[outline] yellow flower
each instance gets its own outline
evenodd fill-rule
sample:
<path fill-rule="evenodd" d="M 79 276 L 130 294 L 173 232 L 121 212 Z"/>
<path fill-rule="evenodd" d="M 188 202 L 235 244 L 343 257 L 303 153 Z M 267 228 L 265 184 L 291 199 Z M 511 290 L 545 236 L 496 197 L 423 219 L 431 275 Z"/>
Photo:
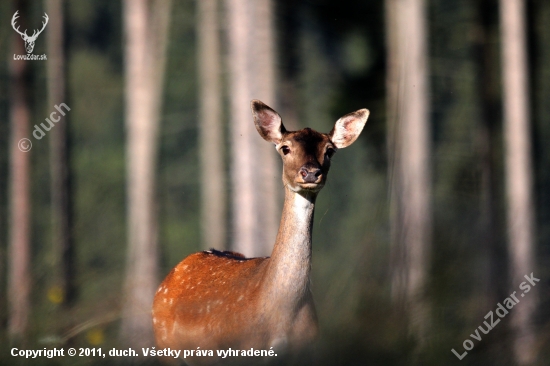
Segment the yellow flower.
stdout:
<path fill-rule="evenodd" d="M 63 289 L 59 286 L 53 286 L 48 289 L 47 294 L 48 299 L 51 303 L 56 304 L 61 304 L 64 300 L 64 293 Z"/>
<path fill-rule="evenodd" d="M 98 328 L 94 328 L 89 330 L 86 334 L 86 338 L 89 344 L 93 346 L 101 345 L 104 341 L 104 333 L 102 329 Z"/>

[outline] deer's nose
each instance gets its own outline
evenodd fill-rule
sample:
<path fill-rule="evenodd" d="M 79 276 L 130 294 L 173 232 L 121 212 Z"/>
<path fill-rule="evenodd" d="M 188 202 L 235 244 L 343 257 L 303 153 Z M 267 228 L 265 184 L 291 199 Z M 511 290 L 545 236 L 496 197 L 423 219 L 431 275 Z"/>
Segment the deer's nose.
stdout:
<path fill-rule="evenodd" d="M 302 167 L 300 170 L 300 174 L 302 177 L 304 182 L 307 183 L 316 183 L 319 177 L 322 173 L 321 169 L 315 168 Z"/>

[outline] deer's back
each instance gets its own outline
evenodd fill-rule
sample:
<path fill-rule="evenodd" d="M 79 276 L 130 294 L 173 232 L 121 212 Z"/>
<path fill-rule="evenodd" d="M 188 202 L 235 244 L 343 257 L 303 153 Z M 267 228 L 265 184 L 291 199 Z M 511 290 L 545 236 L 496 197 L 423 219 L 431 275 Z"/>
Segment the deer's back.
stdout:
<path fill-rule="evenodd" d="M 199 346 L 203 349 L 219 349 L 244 342 L 248 339 L 257 339 L 258 335 L 250 334 L 255 332 L 254 325 L 259 321 L 256 310 L 263 272 L 268 258 L 257 258 L 247 259 L 239 254 L 230 252 L 207 251 L 193 254 L 184 259 L 168 274 L 155 295 L 153 307 L 153 322 L 158 346 L 162 348 L 169 347 L 173 349 L 195 349 Z"/>

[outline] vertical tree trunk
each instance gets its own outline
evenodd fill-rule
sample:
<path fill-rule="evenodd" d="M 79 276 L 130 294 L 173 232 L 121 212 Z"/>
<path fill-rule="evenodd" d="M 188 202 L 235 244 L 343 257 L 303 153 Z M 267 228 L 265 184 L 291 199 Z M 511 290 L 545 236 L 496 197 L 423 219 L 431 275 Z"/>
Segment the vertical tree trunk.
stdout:
<path fill-rule="evenodd" d="M 521 0 L 500 0 L 500 7 L 502 50 L 503 84 L 506 197 L 507 201 L 507 219 L 511 285 L 514 289 L 524 280 L 523 276 L 536 272 L 534 257 L 534 232 L 533 181 L 531 154 L 529 102 L 525 14 L 525 2 Z M 514 353 L 518 365 L 532 364 L 536 359 L 534 346 L 535 337 L 531 322 L 536 308 L 536 297 L 534 293 L 530 293 L 520 300 L 522 302 L 512 314 L 512 326 L 514 330 Z"/>
<path fill-rule="evenodd" d="M 202 190 L 201 207 L 202 242 L 205 249 L 211 248 L 222 249 L 226 248 L 226 185 L 224 161 L 225 143 L 225 134 L 222 113 L 220 52 L 218 18 L 218 0 L 197 0 L 198 14 L 198 60 L 200 83 L 200 116 L 199 121 L 201 165 L 201 186 Z"/>
<path fill-rule="evenodd" d="M 158 254 L 155 189 L 157 139 L 160 114 L 170 4 L 169 0 L 124 0 L 124 9 L 126 72 L 127 183 L 128 217 L 128 251 L 122 314 L 121 340 L 124 345 L 136 347 L 149 347 L 154 343 L 150 315 L 153 297 L 158 283 Z"/>
<path fill-rule="evenodd" d="M 427 69 L 427 42 L 425 4 L 423 0 L 386 0 L 388 50 L 388 145 L 390 157 L 391 212 L 392 268 L 392 289 L 394 297 L 399 303 L 406 303 L 410 309 L 410 331 L 421 340 L 426 334 L 428 309 L 424 296 L 426 278 L 429 270 L 429 252 L 431 240 L 431 230 L 432 214 L 430 201 L 431 193 L 431 172 L 429 160 L 431 149 L 428 100 L 429 91 Z"/>
<path fill-rule="evenodd" d="M 275 93 L 274 39 L 272 2 L 269 0 L 247 1 L 243 0 L 227 0 L 229 51 L 228 59 L 230 75 L 230 109 L 232 152 L 232 183 L 233 211 L 232 215 L 233 227 L 233 248 L 249 256 L 256 256 L 269 254 L 275 239 L 278 223 L 278 212 L 279 192 L 276 181 L 280 178 L 280 171 L 273 148 L 259 138 L 253 124 L 250 109 L 250 99 L 259 99 L 271 106 L 276 108 Z"/>
<path fill-rule="evenodd" d="M 54 254 L 54 284 L 62 289 L 63 296 L 62 300 L 65 305 L 69 305 L 74 301 L 76 292 L 75 281 L 74 250 L 72 232 L 72 219 L 70 173 L 70 168 L 68 148 L 67 123 L 67 115 L 63 120 L 52 129 L 50 133 L 51 194 Z M 47 65 L 48 85 L 48 107 L 50 108 L 61 103 L 66 103 L 65 86 L 65 68 L 63 44 L 63 0 L 46 0 L 46 12 L 55 21 L 48 25 L 47 39 L 48 61 Z"/>
<path fill-rule="evenodd" d="M 274 147 L 267 143 L 257 136 L 254 136 L 258 145 L 259 159 L 255 159 L 255 171 L 260 173 L 260 179 L 254 179 L 261 182 L 263 189 L 259 191 L 256 201 L 256 211 L 264 214 L 259 216 L 259 222 L 257 227 L 259 240 L 262 244 L 265 255 L 270 255 L 276 238 L 282 207 L 282 170 L 278 155 L 275 151 Z M 253 94 L 277 107 L 275 75 L 275 62 L 276 58 L 275 47 L 275 33 L 273 16 L 274 8 L 272 0 L 261 0 L 254 3 L 256 7 L 251 30 L 256 38 L 251 47 L 255 53 L 256 61 L 254 67 L 254 74 L 252 88 Z M 248 121 L 253 122 L 250 116 Z"/>
<path fill-rule="evenodd" d="M 30 140 L 21 140 L 31 138 L 29 127 L 30 114 L 28 100 L 28 89 L 27 82 L 28 76 L 27 61 L 10 60 L 11 86 L 11 105 L 10 118 L 11 132 L 10 155 L 10 192 L 9 196 L 10 224 L 8 255 L 8 332 L 11 342 L 25 341 L 30 309 L 30 286 L 31 282 L 30 265 L 30 208 Z M 24 43 L 20 36 L 15 31 L 12 37 L 12 54 L 25 54 Z M 25 29 L 26 1 L 16 1 L 16 9 L 23 15 L 18 20 Z M 28 152 L 22 151 L 29 148 Z"/>
<path fill-rule="evenodd" d="M 277 2 L 277 12 L 279 21 L 279 26 L 277 30 L 279 35 L 277 43 L 284 52 L 284 57 L 278 59 L 278 87 L 279 103 L 278 110 L 282 116 L 285 116 L 285 127 L 290 130 L 299 129 L 298 105 L 300 104 L 299 94 L 297 88 L 299 77 L 298 73 L 300 60 L 299 49 L 300 33 L 300 18 L 301 6 L 292 0 L 281 0 Z"/>
<path fill-rule="evenodd" d="M 497 259 L 499 255 L 498 251 L 497 222 L 498 185 L 496 167 L 494 155 L 494 136 L 496 135 L 495 122 L 499 113 L 499 102 L 500 95 L 498 73 L 494 66 L 498 61 L 498 48 L 493 40 L 498 26 L 498 14 L 494 14 L 494 8 L 498 3 L 494 0 L 481 0 L 476 3 L 477 17 L 477 41 L 475 47 L 477 70 L 477 83 L 481 114 L 481 120 L 477 128 L 477 148 L 479 157 L 481 176 L 480 194 L 481 198 L 479 243 L 481 247 L 485 265 L 482 266 L 480 295 L 486 300 L 480 306 L 481 316 L 485 315 L 488 308 L 492 307 L 498 300 L 497 295 L 501 286 L 501 273 L 499 273 Z"/>

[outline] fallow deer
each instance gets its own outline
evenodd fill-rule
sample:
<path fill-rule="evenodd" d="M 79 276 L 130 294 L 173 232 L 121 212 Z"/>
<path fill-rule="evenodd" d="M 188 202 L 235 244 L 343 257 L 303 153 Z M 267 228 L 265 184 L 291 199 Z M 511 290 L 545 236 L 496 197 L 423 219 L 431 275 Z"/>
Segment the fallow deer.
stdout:
<path fill-rule="evenodd" d="M 316 197 L 325 184 L 333 155 L 337 150 L 351 145 L 359 136 L 368 118 L 369 111 L 364 109 L 345 115 L 336 122 L 334 127 L 328 134 L 320 133 L 308 128 L 297 131 L 287 131 L 278 113 L 260 101 L 252 100 L 251 105 L 255 126 L 262 138 L 274 144 L 283 161 L 283 178 L 285 197 L 281 221 L 271 257 L 249 258 L 234 252 L 212 250 L 191 254 L 172 269 L 160 286 L 155 296 L 152 313 L 155 335 L 159 348 L 168 348 L 180 350 L 213 350 L 214 357 L 186 357 L 184 361 L 190 365 L 203 365 L 236 363 L 257 362 L 258 358 L 250 357 L 241 359 L 218 357 L 217 350 L 266 350 L 273 349 L 280 357 L 282 353 L 298 350 L 312 341 L 318 332 L 317 317 L 309 285 L 312 251 L 312 226 Z"/>

